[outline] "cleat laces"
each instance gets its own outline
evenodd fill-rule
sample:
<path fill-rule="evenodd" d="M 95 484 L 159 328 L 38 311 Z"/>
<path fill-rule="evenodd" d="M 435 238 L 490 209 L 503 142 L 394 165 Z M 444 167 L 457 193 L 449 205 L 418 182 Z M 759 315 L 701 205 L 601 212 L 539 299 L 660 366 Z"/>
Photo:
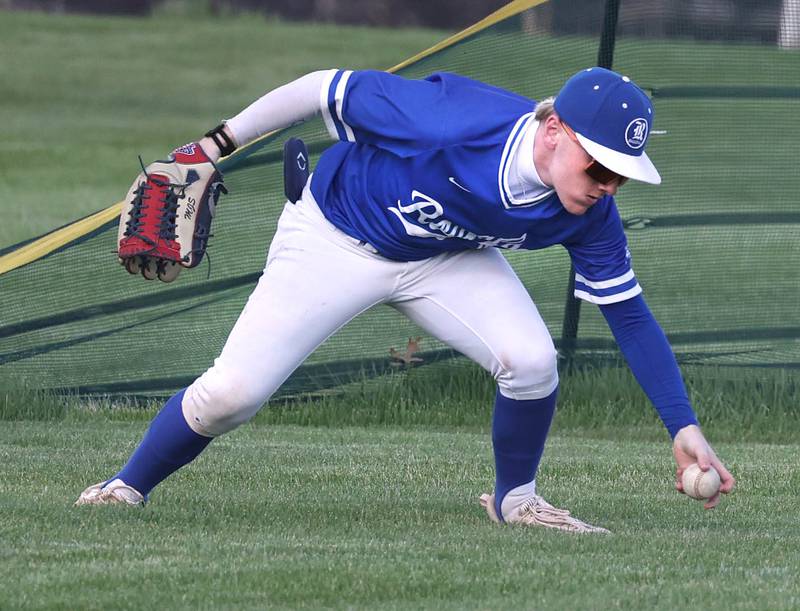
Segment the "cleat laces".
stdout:
<path fill-rule="evenodd" d="M 588 524 L 572 516 L 568 510 L 555 508 L 538 495 L 534 495 L 519 507 L 519 522 L 531 525 L 543 525 L 574 532 L 609 532 L 605 529 Z"/>

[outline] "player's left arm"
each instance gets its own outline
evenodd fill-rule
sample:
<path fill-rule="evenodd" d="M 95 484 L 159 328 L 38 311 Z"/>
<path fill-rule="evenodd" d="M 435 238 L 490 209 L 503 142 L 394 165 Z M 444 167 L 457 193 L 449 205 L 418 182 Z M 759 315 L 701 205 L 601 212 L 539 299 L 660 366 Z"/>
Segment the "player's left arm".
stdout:
<path fill-rule="evenodd" d="M 408 157 L 424 152 L 457 144 L 492 142 L 498 129 L 508 129 L 524 114 L 533 110 L 534 102 L 514 93 L 458 75 L 449 73 L 434 73 L 422 79 L 413 79 L 375 70 L 330 70 L 322 86 L 320 107 L 329 134 L 333 139 L 375 147 L 401 157 Z"/>
<path fill-rule="evenodd" d="M 629 299 L 599 306 L 627 362 L 638 382 L 657 410 L 673 441 L 673 453 L 677 464 L 676 487 L 682 492 L 681 477 L 684 469 L 696 461 L 703 471 L 712 466 L 719 472 L 722 484 L 720 492 L 728 494 L 735 486 L 735 480 L 704 437 L 690 403 L 675 356 L 661 327 L 654 317 L 641 294 Z M 717 494 L 706 502 L 705 507 L 709 509 L 717 505 L 721 497 Z"/>

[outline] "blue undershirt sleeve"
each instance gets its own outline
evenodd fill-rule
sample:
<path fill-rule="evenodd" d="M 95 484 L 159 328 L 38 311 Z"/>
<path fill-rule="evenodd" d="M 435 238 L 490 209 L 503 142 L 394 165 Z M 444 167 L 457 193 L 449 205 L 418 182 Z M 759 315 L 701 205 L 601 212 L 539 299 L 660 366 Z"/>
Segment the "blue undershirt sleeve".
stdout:
<path fill-rule="evenodd" d="M 638 382 L 654 406 L 672 439 L 683 426 L 698 423 L 689 401 L 687 393 L 674 355 L 665 334 L 653 316 L 642 295 L 638 295 L 630 299 L 606 305 L 599 306 L 629 366 Z"/>

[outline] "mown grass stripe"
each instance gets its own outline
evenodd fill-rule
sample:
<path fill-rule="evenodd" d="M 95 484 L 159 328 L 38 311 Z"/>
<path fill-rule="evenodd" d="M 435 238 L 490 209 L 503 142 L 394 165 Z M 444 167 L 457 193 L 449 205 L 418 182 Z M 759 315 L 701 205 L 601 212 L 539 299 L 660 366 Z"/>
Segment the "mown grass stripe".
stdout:
<path fill-rule="evenodd" d="M 555 504 L 613 531 L 612 537 L 586 537 L 536 529 L 505 528 L 489 523 L 476 498 L 493 485 L 490 439 L 486 432 L 383 428 L 315 428 L 247 426 L 215 441 L 199 459 L 154 489 L 147 507 L 71 507 L 82 488 L 109 475 L 124 462 L 146 426 L 144 422 L 11 423 L 0 430 L 0 509 L 3 514 L 3 607 L 72 608 L 126 607 L 183 609 L 214 608 L 484 609 L 489 608 L 592 608 L 793 608 L 800 599 L 800 582 L 792 577 L 800 561 L 800 534 L 794 518 L 800 511 L 796 491 L 800 484 L 797 444 L 763 445 L 734 442 L 716 446 L 739 480 L 739 488 L 712 513 L 673 489 L 673 466 L 667 439 L 640 441 L 626 428 L 624 442 L 556 434 L 549 439 L 539 476 L 538 491 Z"/>

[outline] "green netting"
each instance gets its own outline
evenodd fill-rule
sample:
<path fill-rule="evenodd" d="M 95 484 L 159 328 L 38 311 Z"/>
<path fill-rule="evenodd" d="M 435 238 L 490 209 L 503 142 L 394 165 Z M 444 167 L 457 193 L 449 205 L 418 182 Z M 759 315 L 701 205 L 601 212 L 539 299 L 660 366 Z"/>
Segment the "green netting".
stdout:
<path fill-rule="evenodd" d="M 760 21 L 703 21 L 660 5 L 621 1 L 616 42 L 606 28 L 604 60 L 614 51 L 614 68 L 633 77 L 653 94 L 657 117 L 649 151 L 665 180 L 661 187 L 629 183 L 618 197 L 640 283 L 684 366 L 705 367 L 714 376 L 758 376 L 760 367 L 800 370 L 800 270 L 798 179 L 795 154 L 800 136 L 800 56 L 794 22 L 780 21 L 780 6 L 770 14 L 775 37 L 761 35 L 770 28 Z M 307 141 L 314 161 L 329 142 L 321 120 L 300 126 L 254 145 L 223 163 L 230 194 L 219 205 L 208 278 L 204 268 L 185 273 L 172 285 L 134 279 L 113 263 L 117 223 L 111 223 L 39 260 L 0 276 L 0 380 L 21 376 L 44 388 L 72 389 L 87 394 L 165 394 L 186 385 L 212 363 L 258 277 L 283 204 L 280 145 L 291 134 Z M 399 71 L 414 78 L 439 70 L 458 72 L 538 99 L 556 92 L 567 75 L 597 62 L 604 26 L 615 7 L 596 3 L 556 0 L 513 16 Z M 377 307 L 358 318 L 321 346 L 278 392 L 279 396 L 334 388 L 365 375 L 376 376 L 391 370 L 389 348 L 404 349 L 408 338 L 424 334 L 390 307 Z M 569 260 L 563 248 L 506 254 L 530 291 L 560 348 L 574 345 L 576 362 L 604 363 L 618 355 L 597 307 L 583 304 L 576 340 L 562 336 L 569 281 Z M 421 355 L 427 363 L 449 359 L 458 367 L 466 361 L 432 338 L 424 336 Z M 765 20 L 763 11 L 749 14 Z"/>

